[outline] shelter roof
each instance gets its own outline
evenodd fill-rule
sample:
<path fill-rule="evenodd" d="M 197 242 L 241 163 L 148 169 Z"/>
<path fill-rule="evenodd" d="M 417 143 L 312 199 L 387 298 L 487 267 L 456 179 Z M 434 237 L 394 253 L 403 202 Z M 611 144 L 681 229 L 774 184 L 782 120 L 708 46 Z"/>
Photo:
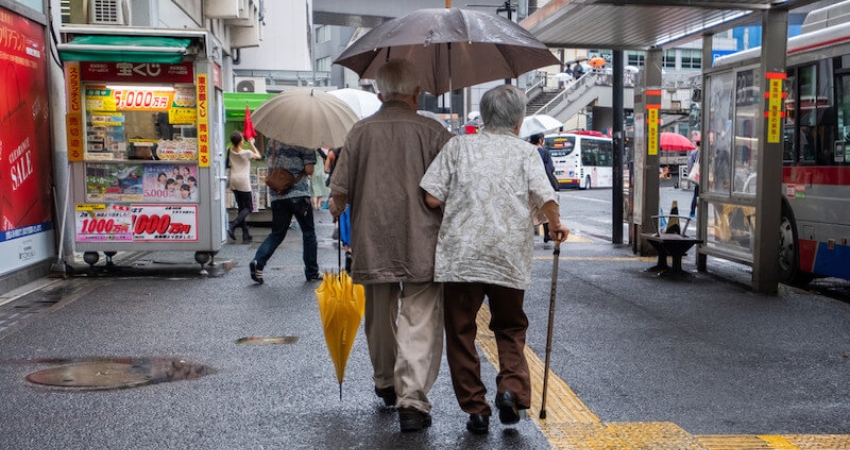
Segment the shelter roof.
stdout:
<path fill-rule="evenodd" d="M 520 23 L 548 47 L 563 48 L 592 48 L 622 50 L 643 50 L 673 46 L 700 38 L 705 34 L 718 32 L 740 25 L 761 21 L 761 12 L 773 9 L 795 9 L 822 2 L 815 0 L 552 0 Z"/>

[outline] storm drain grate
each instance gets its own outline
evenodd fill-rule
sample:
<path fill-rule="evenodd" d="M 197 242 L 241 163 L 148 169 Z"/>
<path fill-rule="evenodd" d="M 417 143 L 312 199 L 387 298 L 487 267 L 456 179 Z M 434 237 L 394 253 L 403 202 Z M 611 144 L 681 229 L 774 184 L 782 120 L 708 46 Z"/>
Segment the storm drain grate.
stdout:
<path fill-rule="evenodd" d="M 196 379 L 214 372 L 204 365 L 192 364 L 180 359 L 168 358 L 100 358 L 54 367 L 29 374 L 25 379 L 32 383 L 45 386 L 66 388 L 70 390 L 106 390 L 130 388 L 160 383 Z"/>
<path fill-rule="evenodd" d="M 295 336 L 284 336 L 282 337 L 245 337 L 236 340 L 236 344 L 256 346 L 257 345 L 269 345 L 292 344 L 298 343 L 299 337 Z"/>

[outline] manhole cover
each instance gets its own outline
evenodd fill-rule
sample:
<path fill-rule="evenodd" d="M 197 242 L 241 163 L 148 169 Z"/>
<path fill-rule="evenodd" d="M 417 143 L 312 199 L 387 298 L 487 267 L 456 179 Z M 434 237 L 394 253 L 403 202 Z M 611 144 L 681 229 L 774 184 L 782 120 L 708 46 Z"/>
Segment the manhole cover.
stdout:
<path fill-rule="evenodd" d="M 248 337 L 237 339 L 235 344 L 248 345 L 268 345 L 291 344 L 297 343 L 299 339 L 297 336 L 286 336 L 282 337 Z"/>
<path fill-rule="evenodd" d="M 105 390 L 137 387 L 145 385 L 166 382 L 197 379 L 212 372 L 208 368 L 202 365 L 192 364 L 182 360 L 166 358 L 116 358 L 112 359 L 93 360 L 60 366 L 32 373 L 26 377 L 27 381 L 35 384 L 79 390 Z"/>

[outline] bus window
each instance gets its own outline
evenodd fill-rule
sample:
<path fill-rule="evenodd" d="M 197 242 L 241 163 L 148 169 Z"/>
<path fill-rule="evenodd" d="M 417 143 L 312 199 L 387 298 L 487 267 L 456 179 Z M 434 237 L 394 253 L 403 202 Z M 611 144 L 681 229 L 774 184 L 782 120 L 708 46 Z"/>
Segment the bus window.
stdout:
<path fill-rule="evenodd" d="M 575 147 L 575 136 L 553 136 L 551 137 L 544 137 L 544 146 L 549 149 L 552 156 L 566 156 L 572 153 Z"/>
<path fill-rule="evenodd" d="M 783 160 L 786 162 L 793 162 L 797 161 L 796 152 L 797 147 L 796 136 L 797 135 L 795 127 L 796 119 L 796 113 L 795 109 L 796 101 L 796 80 L 794 69 L 787 70 L 787 79 L 784 84 L 784 88 L 786 95 L 784 109 L 786 112 L 784 127 L 784 143 Z"/>
<path fill-rule="evenodd" d="M 850 154 L 847 153 L 850 149 L 850 75 L 842 75 L 837 78 L 837 90 L 838 94 L 837 105 L 837 130 L 838 136 L 836 141 L 840 143 L 836 146 L 834 158 L 836 162 L 850 163 Z"/>
<path fill-rule="evenodd" d="M 816 143 L 816 158 L 817 164 L 824 165 L 830 165 L 834 164 L 833 148 L 836 138 L 836 123 L 833 94 L 834 90 L 833 81 L 832 59 L 825 59 L 818 62 L 818 92 L 816 108 L 817 108 Z"/>
<path fill-rule="evenodd" d="M 799 107 L 797 112 L 799 129 L 799 138 L 800 162 L 815 162 L 815 139 L 814 128 L 816 125 L 816 88 L 815 65 L 798 68 L 798 97 L 799 101 L 797 103 Z"/>
<path fill-rule="evenodd" d="M 581 161 L 583 166 L 595 166 L 600 165 L 599 158 L 599 142 L 591 139 L 581 139 Z"/>
<path fill-rule="evenodd" d="M 601 141 L 599 148 L 600 159 L 599 164 L 606 167 L 613 167 L 613 143 L 610 141 Z"/>

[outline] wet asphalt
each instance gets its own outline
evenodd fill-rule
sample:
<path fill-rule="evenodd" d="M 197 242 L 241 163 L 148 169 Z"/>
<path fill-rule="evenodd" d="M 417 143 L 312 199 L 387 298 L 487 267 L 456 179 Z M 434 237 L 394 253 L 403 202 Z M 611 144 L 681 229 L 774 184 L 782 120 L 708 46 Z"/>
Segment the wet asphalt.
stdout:
<path fill-rule="evenodd" d="M 465 431 L 466 417 L 454 399 L 445 358 L 432 394 L 434 424 L 424 432 L 400 434 L 396 414 L 372 394 L 371 370 L 363 334 L 358 333 L 346 372 L 342 399 L 322 333 L 314 290 L 319 283 L 304 281 L 299 230 L 293 228 L 264 271 L 265 285 L 252 283 L 247 267 L 264 231 L 258 227 L 253 245 L 225 244 L 205 277 L 189 252 L 118 254 L 115 261 L 120 270 L 87 270 L 83 263 L 70 279 L 45 281 L 41 288 L 0 305 L 0 398 L 0 449 L 179 448 L 240 449 L 297 448 L 435 448 L 439 449 L 550 448 L 549 442 L 533 421 L 525 418 L 516 427 L 504 427 L 494 418 L 487 436 L 474 436 Z M 778 296 L 763 296 L 750 291 L 748 267 L 709 261 L 709 270 L 688 281 L 671 281 L 642 271 L 655 262 L 633 256 L 628 244 L 616 245 L 589 234 L 563 245 L 558 273 L 552 369 L 603 422 L 672 422 L 693 434 L 850 434 L 850 305 L 804 291 L 783 287 Z M 80 391 L 36 385 L 25 380 L 33 372 L 94 358 L 170 358 L 211 369 L 205 377 L 124 389 Z M 532 286 L 526 293 L 526 309 L 530 322 L 527 344 L 542 360 L 545 350 L 553 251 L 536 238 Z M 337 253 L 329 214 L 317 212 L 320 267 L 337 269 Z M 239 345 L 236 340 L 249 337 L 298 337 L 295 343 L 272 345 Z M 485 358 L 481 371 L 493 402 L 496 369 Z M 578 230 L 582 216 L 573 213 L 567 223 Z M 683 260 L 685 270 L 695 271 L 692 255 Z M 29 313 L 7 320 L 16 308 Z"/>

